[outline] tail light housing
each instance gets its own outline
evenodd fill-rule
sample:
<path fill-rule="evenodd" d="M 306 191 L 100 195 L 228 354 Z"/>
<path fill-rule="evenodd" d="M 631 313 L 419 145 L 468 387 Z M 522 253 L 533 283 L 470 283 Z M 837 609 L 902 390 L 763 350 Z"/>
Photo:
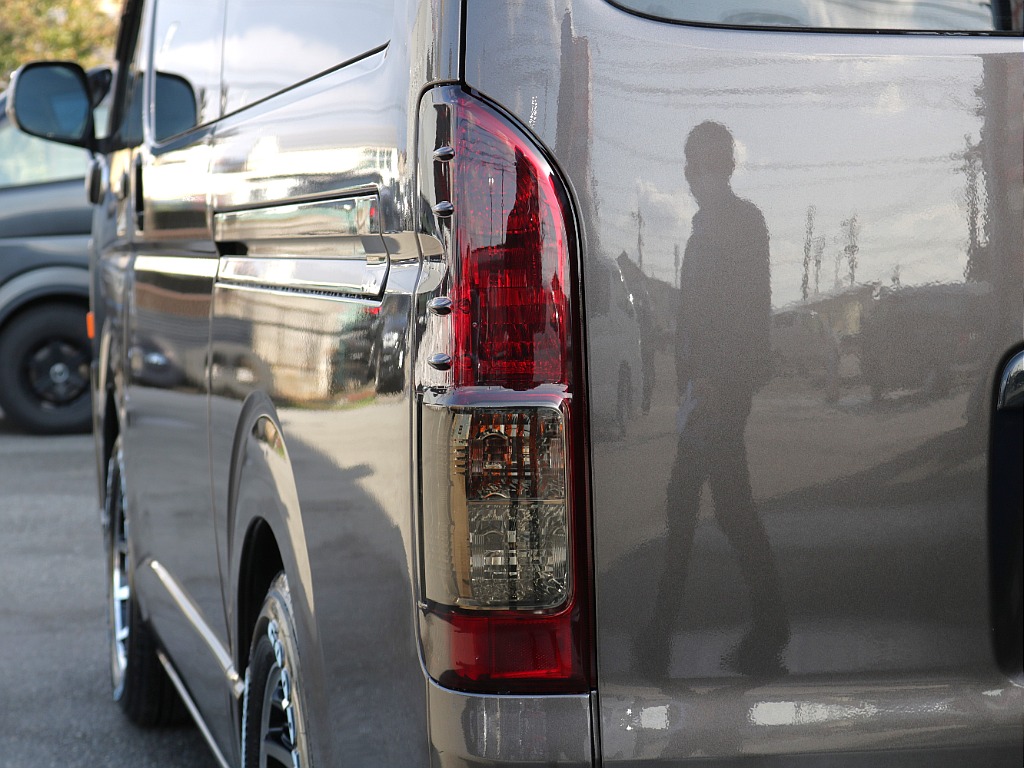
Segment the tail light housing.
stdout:
<path fill-rule="evenodd" d="M 423 291 L 427 306 L 418 354 L 422 599 L 421 634 L 428 673 L 443 685 L 462 690 L 494 692 L 584 692 L 590 689 L 590 554 L 580 366 L 574 225 L 565 190 L 539 147 L 511 119 L 454 87 L 436 89 L 424 99 L 420 125 L 420 193 L 425 203 L 424 230 L 438 245 L 433 256 L 427 247 Z"/>

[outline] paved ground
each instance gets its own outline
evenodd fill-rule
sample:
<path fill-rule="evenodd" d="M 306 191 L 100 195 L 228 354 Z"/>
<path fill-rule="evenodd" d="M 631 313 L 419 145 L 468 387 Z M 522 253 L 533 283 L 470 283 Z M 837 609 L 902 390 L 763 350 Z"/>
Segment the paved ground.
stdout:
<path fill-rule="evenodd" d="M 66 768 L 106 766 L 205 768 L 216 765 L 195 727 L 164 730 L 140 730 L 129 723 L 109 697 L 103 549 L 98 517 L 90 436 L 32 437 L 16 433 L 0 415 L 0 631 L 0 669 L 4 678 L 0 698 L 0 768 Z"/>

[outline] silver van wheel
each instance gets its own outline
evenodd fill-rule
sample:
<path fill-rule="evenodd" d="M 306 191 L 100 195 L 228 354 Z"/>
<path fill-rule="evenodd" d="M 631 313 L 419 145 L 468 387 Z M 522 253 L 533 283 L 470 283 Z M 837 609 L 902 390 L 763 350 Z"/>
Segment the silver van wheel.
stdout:
<path fill-rule="evenodd" d="M 130 631 L 129 611 L 131 594 L 128 578 L 130 563 L 124 514 L 123 487 L 120 479 L 122 474 L 120 449 L 111 458 L 108 470 L 107 503 L 110 526 L 109 567 L 109 602 L 111 679 L 115 699 L 119 699 L 123 690 L 128 654 L 128 639 Z M 112 491 L 121 497 L 115 501 L 111 499 Z"/>
<path fill-rule="evenodd" d="M 287 579 L 282 572 L 274 581 L 269 590 L 257 622 L 247 670 L 243 708 L 243 768 L 309 768 L 310 763 L 305 716 L 300 687 L 301 677 L 295 643 L 294 622 Z"/>
<path fill-rule="evenodd" d="M 107 480 L 105 488 L 104 517 L 106 527 L 109 637 L 111 678 L 113 698 L 132 721 L 144 727 L 178 723 L 184 721 L 185 709 L 156 655 L 156 637 L 143 619 L 133 592 L 133 569 L 125 488 L 124 460 L 121 442 L 119 437 L 114 444 L 107 467 Z"/>

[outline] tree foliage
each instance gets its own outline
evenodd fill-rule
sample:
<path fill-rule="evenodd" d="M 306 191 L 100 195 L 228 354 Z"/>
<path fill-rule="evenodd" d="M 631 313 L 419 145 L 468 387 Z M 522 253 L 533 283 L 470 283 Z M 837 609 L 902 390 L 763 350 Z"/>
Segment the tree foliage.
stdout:
<path fill-rule="evenodd" d="M 75 61 L 87 67 L 107 61 L 111 58 L 116 34 L 116 20 L 99 10 L 97 0 L 3 0 L 3 10 L 0 14 L 0 88 L 5 87 L 12 72 L 20 65 L 29 61 L 42 59 Z"/>

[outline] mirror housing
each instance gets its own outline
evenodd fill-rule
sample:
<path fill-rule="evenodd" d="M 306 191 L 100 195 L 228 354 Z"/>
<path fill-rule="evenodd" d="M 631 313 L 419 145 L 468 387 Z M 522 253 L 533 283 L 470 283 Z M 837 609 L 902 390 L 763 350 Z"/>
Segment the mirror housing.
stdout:
<path fill-rule="evenodd" d="M 179 75 L 161 72 L 155 72 L 155 110 L 154 127 L 155 139 L 159 142 L 190 129 L 198 124 L 198 110 L 196 93 L 190 81 Z"/>
<path fill-rule="evenodd" d="M 93 106 L 89 78 L 79 65 L 69 62 L 34 62 L 22 66 L 13 75 L 8 93 L 7 114 L 13 125 L 26 133 L 56 142 L 85 148 L 91 150 L 95 148 L 95 131 L 93 121 Z"/>

